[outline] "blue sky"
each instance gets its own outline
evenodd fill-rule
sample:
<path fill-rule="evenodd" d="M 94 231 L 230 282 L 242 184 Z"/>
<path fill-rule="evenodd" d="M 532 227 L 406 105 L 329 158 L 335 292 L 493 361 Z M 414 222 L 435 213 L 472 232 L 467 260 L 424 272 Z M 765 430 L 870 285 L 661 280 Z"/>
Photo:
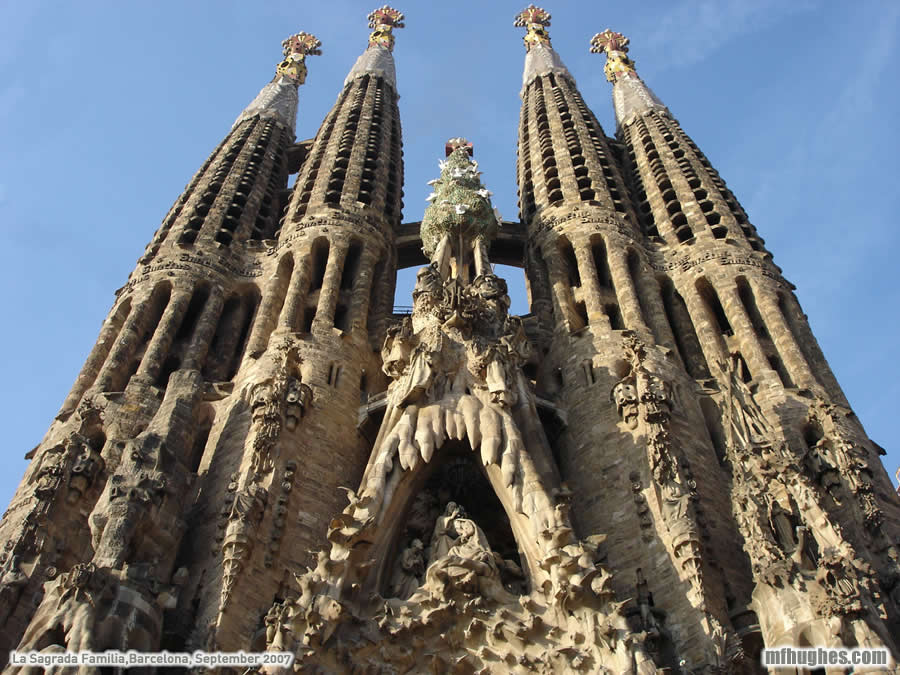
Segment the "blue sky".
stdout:
<path fill-rule="evenodd" d="M 366 14 L 376 5 L 347 0 L 318 3 L 276 2 L 30 2 L 6 2 L 0 10 L 0 121 L 4 151 L 0 160 L 0 272 L 5 293 L 0 349 L 6 385 L 0 394 L 4 440 L 0 469 L 0 503 L 7 504 L 26 466 L 22 456 L 39 442 L 75 378 L 113 300 L 170 205 L 243 108 L 272 76 L 282 39 L 301 29 L 318 35 L 324 55 L 309 58 L 309 77 L 299 94 L 298 139 L 312 138 L 338 93 L 346 73 L 367 42 Z M 892 477 L 900 462 L 894 419 L 900 399 L 900 368 L 895 250 L 900 245 L 898 179 L 900 89 L 893 65 L 899 62 L 900 4 L 892 0 L 862 2 L 739 0 L 656 0 L 638 3 L 553 2 L 552 41 L 609 135 L 614 133 L 609 85 L 602 74 L 603 58 L 587 53 L 590 36 L 608 27 L 628 34 L 639 73 L 665 102 L 736 193 L 798 295 L 827 358 L 871 437 L 887 449 L 886 465 Z M 495 203 L 507 219 L 516 219 L 515 150 L 523 57 L 522 32 L 511 24 L 524 2 L 414 2 L 402 7 L 408 27 L 397 32 L 396 56 L 406 160 L 405 220 L 420 220 L 445 139 L 462 134 L 471 140 Z M 407 286 L 396 302 L 409 305 Z M 516 310 L 526 311 L 520 291 Z"/>

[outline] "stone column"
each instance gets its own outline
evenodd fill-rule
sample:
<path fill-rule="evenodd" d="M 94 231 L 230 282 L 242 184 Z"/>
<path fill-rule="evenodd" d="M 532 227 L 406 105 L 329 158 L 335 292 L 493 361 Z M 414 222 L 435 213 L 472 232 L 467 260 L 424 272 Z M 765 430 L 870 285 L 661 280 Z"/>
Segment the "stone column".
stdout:
<path fill-rule="evenodd" d="M 590 324 L 603 326 L 609 331 L 610 323 L 604 309 L 597 271 L 594 263 L 590 245 L 587 241 L 577 240 L 572 243 L 581 281 L 582 295 Z"/>
<path fill-rule="evenodd" d="M 200 316 L 191 341 L 186 351 L 186 355 L 181 369 L 192 369 L 201 370 L 205 362 L 206 356 L 216 329 L 224 302 L 222 287 L 214 287 L 211 291 Z"/>
<path fill-rule="evenodd" d="M 553 332 L 553 306 L 550 282 L 546 268 L 540 250 L 535 250 L 529 247 L 526 253 L 526 275 L 530 294 L 531 310 L 538 318 L 541 328 L 549 334 Z"/>
<path fill-rule="evenodd" d="M 150 294 L 134 306 L 125 322 L 96 380 L 95 387 L 101 391 L 113 391 L 123 389 L 126 383 L 120 381 L 140 342 L 146 314 L 153 304 L 153 296 Z"/>
<path fill-rule="evenodd" d="M 377 280 L 373 279 L 374 270 L 376 263 L 377 253 L 372 246 L 364 247 L 364 252 L 361 257 L 357 275 L 352 284 L 352 288 L 349 292 L 348 323 L 351 331 L 360 328 L 366 330 L 372 286 Z"/>
<path fill-rule="evenodd" d="M 565 321 L 568 330 L 574 330 L 572 323 L 574 308 L 573 292 L 569 284 L 569 279 L 564 269 L 558 250 L 553 250 L 551 255 L 545 257 L 547 264 L 556 311 L 556 315 Z"/>
<path fill-rule="evenodd" d="M 767 326 L 773 341 L 785 365 L 793 380 L 802 388 L 814 388 L 817 383 L 812 371 L 796 341 L 795 337 L 780 309 L 776 295 L 771 290 L 753 289 L 758 301 L 758 308 Z"/>
<path fill-rule="evenodd" d="M 271 333 L 274 329 L 278 319 L 277 313 L 285 300 L 285 296 L 290 282 L 290 277 L 286 278 L 282 266 L 282 262 L 280 261 L 262 300 L 259 311 L 248 341 L 248 354 L 252 357 L 258 356 L 265 350 Z"/>
<path fill-rule="evenodd" d="M 348 249 L 347 245 L 332 242 L 329 252 L 326 270 L 319 296 L 319 301 L 314 321 L 314 326 L 333 326 L 335 310 L 337 304 L 343 267 Z"/>
<path fill-rule="evenodd" d="M 116 310 L 106 321 L 102 327 L 97 341 L 81 370 L 69 394 L 65 400 L 59 414 L 64 415 L 74 411 L 84 393 L 96 379 L 106 359 L 114 345 L 123 325 L 131 314 L 131 310 L 123 317 L 119 316 L 121 309 L 121 305 Z"/>
<path fill-rule="evenodd" d="M 725 312 L 734 330 L 741 347 L 741 351 L 754 378 L 765 377 L 774 372 L 759 342 L 759 338 L 743 305 L 733 281 L 725 285 L 717 285 L 716 289 Z"/>
<path fill-rule="evenodd" d="M 476 275 L 488 274 L 492 273 L 492 270 L 488 254 L 488 248 L 483 239 L 479 237 L 475 239 L 473 250 L 473 255 Z"/>
<path fill-rule="evenodd" d="M 190 302 L 193 291 L 193 283 L 183 288 L 174 289 L 167 306 L 157 327 L 148 345 L 137 372 L 138 375 L 150 382 L 155 382 L 158 377 L 178 329 L 181 324 Z"/>
<path fill-rule="evenodd" d="M 644 274 L 638 269 L 637 279 L 634 279 L 638 296 L 648 316 L 644 317 L 649 325 L 657 343 L 675 348 L 676 344 L 675 338 L 667 319 L 659 285 L 655 278 Z"/>
<path fill-rule="evenodd" d="M 695 288 L 691 286 L 686 288 L 683 296 L 694 330 L 698 337 L 702 351 L 711 370 L 716 371 L 716 364 L 728 364 L 728 355 L 725 348 L 723 339 L 717 327 L 715 319 Z"/>
<path fill-rule="evenodd" d="M 301 323 L 305 300 L 307 295 L 311 272 L 311 262 L 309 252 L 299 256 L 295 262 L 293 273 L 288 284 L 287 292 L 278 322 L 278 327 L 290 331 L 297 331 Z"/>
<path fill-rule="evenodd" d="M 238 342 L 241 336 L 241 331 L 251 307 L 249 298 L 241 297 L 235 310 L 227 319 L 227 324 L 223 325 L 221 333 L 222 338 L 218 345 L 217 351 L 207 358 L 213 362 L 207 369 L 209 381 L 220 381 L 228 379 L 235 360 L 240 355 L 235 352 L 240 346 Z"/>
<path fill-rule="evenodd" d="M 628 268 L 625 251 L 620 248 L 613 248 L 607 246 L 607 259 L 611 277 L 625 326 L 630 329 L 650 333 L 649 328 L 642 315 L 641 309 L 635 286 Z"/>

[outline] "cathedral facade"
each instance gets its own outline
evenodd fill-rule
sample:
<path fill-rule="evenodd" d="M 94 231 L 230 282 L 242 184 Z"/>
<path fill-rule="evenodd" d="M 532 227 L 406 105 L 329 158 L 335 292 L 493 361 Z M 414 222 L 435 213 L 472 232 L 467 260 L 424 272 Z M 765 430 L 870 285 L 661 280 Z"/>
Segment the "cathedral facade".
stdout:
<path fill-rule="evenodd" d="M 462 136 L 448 139 L 427 207 L 416 222 L 403 222 L 403 156 L 393 46 L 404 15 L 387 5 L 369 14 L 370 38 L 314 139 L 295 139 L 298 91 L 321 44 L 311 33 L 291 35 L 276 71 L 179 196 L 122 288 L 78 377 L 40 445 L 0 525 L 0 650 L 276 651 L 292 653 L 300 673 L 759 672 L 763 646 L 884 647 L 900 659 L 900 502 L 871 442 L 843 395 L 792 291 L 740 204 L 673 115 L 636 73 L 626 36 L 607 29 L 590 40 L 611 84 L 617 129 L 606 135 L 550 41 L 550 14 L 531 5 L 514 18 L 526 37 L 517 158 L 519 221 L 502 221 L 480 176 L 473 146 Z M 531 313 L 512 316 L 506 282 L 494 273 L 495 262 L 525 267 Z M 393 308 L 397 269 L 420 265 L 408 312 Z"/>

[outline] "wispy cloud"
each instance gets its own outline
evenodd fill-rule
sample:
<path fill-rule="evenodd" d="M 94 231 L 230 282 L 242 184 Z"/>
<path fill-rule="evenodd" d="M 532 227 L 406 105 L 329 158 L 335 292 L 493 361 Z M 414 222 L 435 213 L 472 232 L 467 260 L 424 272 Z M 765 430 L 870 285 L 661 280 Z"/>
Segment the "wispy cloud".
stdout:
<path fill-rule="evenodd" d="M 831 167 L 844 175 L 863 169 L 859 164 L 871 161 L 870 146 L 875 140 L 867 120 L 875 113 L 890 113 L 879 108 L 879 95 L 892 80 L 887 71 L 894 67 L 893 52 L 897 49 L 900 26 L 900 5 L 892 3 L 883 14 L 879 23 L 870 35 L 854 39 L 854 44 L 861 47 L 853 50 L 844 88 L 837 93 L 830 107 L 809 117 L 811 124 L 797 128 L 792 136 L 796 141 L 780 159 L 776 169 L 762 180 L 753 196 L 753 201 L 761 203 L 767 201 L 769 193 L 789 175 L 816 166 L 819 173 Z"/>
<path fill-rule="evenodd" d="M 669 68 L 680 68 L 702 61 L 737 36 L 780 21 L 787 17 L 816 8 L 817 0 L 802 0 L 788 4 L 780 0 L 759 0 L 755 2 L 744 0 L 682 0 L 672 3 L 668 11 L 654 13 L 652 17 L 652 28 L 646 33 L 642 47 L 642 59 L 648 62 L 663 64 Z"/>

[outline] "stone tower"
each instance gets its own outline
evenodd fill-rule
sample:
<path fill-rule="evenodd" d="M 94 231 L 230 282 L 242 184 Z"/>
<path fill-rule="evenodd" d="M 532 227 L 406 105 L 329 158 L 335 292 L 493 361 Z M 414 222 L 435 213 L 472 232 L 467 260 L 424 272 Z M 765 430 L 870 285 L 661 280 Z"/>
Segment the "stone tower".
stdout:
<path fill-rule="evenodd" d="M 763 645 L 886 646 L 900 659 L 900 504 L 870 440 L 852 413 L 787 282 L 735 198 L 667 108 L 638 77 L 624 36 L 609 29 L 593 37 L 590 50 L 604 54 L 618 124 L 614 139 L 604 132 L 549 38 L 550 13 L 530 5 L 514 19 L 526 32 L 518 147 L 519 223 L 500 220 L 466 139 L 450 138 L 421 222 L 401 223 L 403 166 L 393 46 L 404 15 L 387 5 L 368 15 L 372 33 L 314 139 L 294 142 L 298 89 L 320 41 L 304 32 L 287 39 L 278 69 L 177 200 L 116 300 L 76 383 L 38 448 L 0 527 L 0 649 L 291 651 L 303 672 L 757 672 Z M 531 314 L 510 316 L 506 283 L 492 269 L 497 261 L 525 266 Z M 396 270 L 422 259 L 409 313 L 393 313 Z"/>

